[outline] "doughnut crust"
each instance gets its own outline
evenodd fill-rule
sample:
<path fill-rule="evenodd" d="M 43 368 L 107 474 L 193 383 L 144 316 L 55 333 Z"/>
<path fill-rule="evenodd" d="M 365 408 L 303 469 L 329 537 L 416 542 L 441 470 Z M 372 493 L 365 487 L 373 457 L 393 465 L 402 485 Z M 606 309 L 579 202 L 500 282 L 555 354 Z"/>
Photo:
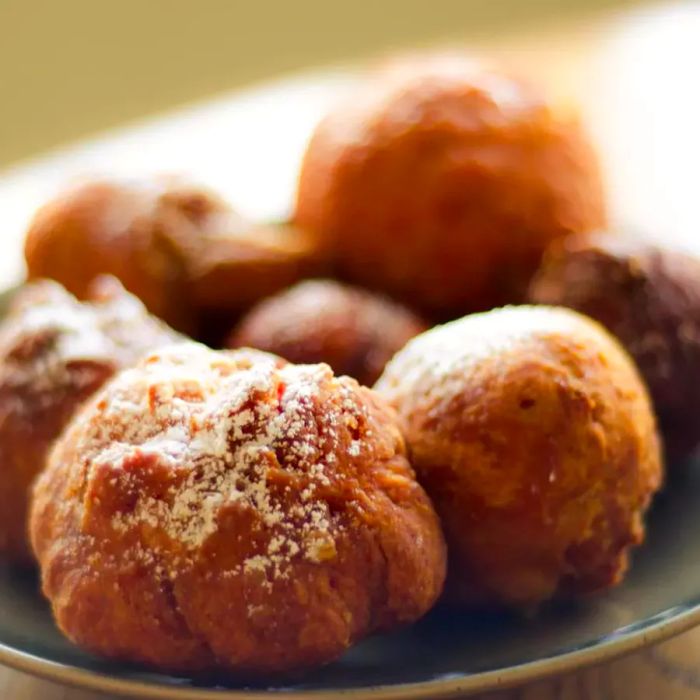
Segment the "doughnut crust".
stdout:
<path fill-rule="evenodd" d="M 522 299 L 547 244 L 568 234 L 600 228 L 605 222 L 604 198 L 595 154 L 577 119 L 554 105 L 530 84 L 459 54 L 437 54 L 398 59 L 368 78 L 349 98 L 320 122 L 307 148 L 299 179 L 295 221 L 315 236 L 334 261 L 340 275 L 352 283 L 382 291 L 435 318 L 447 319 Z"/>
<path fill-rule="evenodd" d="M 150 355 L 135 368 L 119 374 L 81 413 L 54 448 L 50 464 L 36 484 L 31 519 L 32 542 L 41 567 L 43 586 L 61 631 L 82 647 L 105 656 L 183 672 L 214 668 L 248 676 L 297 670 L 329 662 L 366 634 L 415 620 L 429 609 L 441 591 L 445 572 L 445 550 L 438 518 L 406 459 L 404 442 L 393 413 L 377 395 L 348 378 L 335 378 L 326 365 L 294 366 L 274 356 L 253 351 L 216 352 L 189 342 Z"/>
<path fill-rule="evenodd" d="M 51 444 L 67 424 L 77 408 L 119 369 L 132 364 L 149 350 L 177 340 L 179 336 L 147 313 L 139 301 L 125 292 L 114 278 L 98 278 L 87 293 L 91 301 L 80 303 L 55 282 L 43 281 L 29 284 L 17 293 L 0 327 L 0 471 L 0 556 L 19 562 L 29 562 L 31 558 L 27 535 L 27 515 L 30 483 L 43 467 Z"/>
<path fill-rule="evenodd" d="M 311 363 L 324 362 L 330 365 L 336 374 L 350 375 L 363 385 L 370 386 L 376 381 L 386 364 L 408 340 L 426 329 L 426 324 L 409 310 L 378 295 L 329 280 L 315 280 L 304 282 L 261 302 L 246 315 L 229 338 L 227 345 L 231 347 L 248 346 L 277 354 L 294 363 Z"/>
<path fill-rule="evenodd" d="M 255 223 L 239 215 L 214 192 L 178 177 L 163 176 L 147 178 L 86 181 L 61 193 L 38 211 L 28 230 L 24 246 L 29 279 L 54 278 L 79 298 L 84 298 L 90 283 L 97 274 L 110 274 L 119 278 L 126 288 L 141 299 L 149 310 L 181 331 L 215 336 L 223 319 L 228 332 L 233 320 L 261 299 L 323 270 L 323 258 L 314 239 L 295 227 L 287 224 Z"/>
<path fill-rule="evenodd" d="M 448 599 L 458 604 L 533 607 L 553 596 L 593 593 L 619 583 L 626 572 L 629 548 L 643 542 L 643 514 L 662 479 L 662 464 L 654 417 L 645 388 L 627 354 L 600 325 L 572 311 L 547 307 L 507 307 L 446 324 L 415 338 L 390 362 L 376 387 L 397 409 L 404 422 L 414 467 L 442 519 L 449 550 Z"/>
<path fill-rule="evenodd" d="M 227 205 L 211 192 L 175 177 L 158 177 L 148 179 L 87 181 L 62 192 L 38 211 L 28 230 L 25 242 L 25 255 L 29 279 L 50 278 L 58 281 L 79 298 L 85 298 L 90 283 L 99 274 L 115 275 L 128 290 L 140 298 L 149 310 L 180 330 L 192 331 L 195 326 L 194 309 L 189 291 L 188 261 L 200 244 L 200 239 L 208 229 L 233 226 L 236 217 Z"/>
<path fill-rule="evenodd" d="M 700 446 L 700 303 L 700 260 L 682 252 L 665 249 L 627 236 L 594 235 L 572 237 L 549 251 L 530 288 L 530 298 L 534 303 L 554 304 L 573 308 L 597 320 L 618 338 L 635 360 L 650 390 L 669 460 L 686 457 Z"/>

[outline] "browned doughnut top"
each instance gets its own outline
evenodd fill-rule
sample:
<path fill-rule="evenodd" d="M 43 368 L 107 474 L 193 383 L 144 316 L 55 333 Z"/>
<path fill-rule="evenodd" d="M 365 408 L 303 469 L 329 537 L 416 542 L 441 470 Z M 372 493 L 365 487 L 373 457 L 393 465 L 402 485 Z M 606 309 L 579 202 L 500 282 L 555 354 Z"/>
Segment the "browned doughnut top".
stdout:
<path fill-rule="evenodd" d="M 445 555 L 439 524 L 427 497 L 415 481 L 393 413 L 371 392 L 346 377 L 335 378 L 326 365 L 294 366 L 270 355 L 249 350 L 218 354 L 192 342 L 149 356 L 134 369 L 121 373 L 78 417 L 54 451 L 50 466 L 36 485 L 31 537 L 42 568 L 44 590 L 52 603 L 59 626 L 77 643 L 99 653 L 161 667 L 189 670 L 217 665 L 238 672 L 284 671 L 328 662 L 368 632 L 415 619 L 430 607 L 442 588 Z"/>
<path fill-rule="evenodd" d="M 150 311 L 179 329 L 190 331 L 195 327 L 193 302 L 189 289 L 188 266 L 200 247 L 202 238 L 211 231 L 237 227 L 239 218 L 223 200 L 207 189 L 177 177 L 161 176 L 148 178 L 90 180 L 65 189 L 38 210 L 28 230 L 25 243 L 25 257 L 30 279 L 47 278 L 55 279 L 80 298 L 85 298 L 92 279 L 101 274 L 115 275 L 128 290 L 140 298 Z"/>
<path fill-rule="evenodd" d="M 313 238 L 296 227 L 285 224 L 257 224 L 241 219 L 236 224 L 229 220 L 227 227 L 214 228 L 203 233 L 198 250 L 188 259 L 191 295 L 200 312 L 224 314 L 230 319 L 247 310 L 258 301 L 323 270 L 323 259 Z"/>
<path fill-rule="evenodd" d="M 435 318 L 453 318 L 466 312 L 520 301 L 548 243 L 570 233 L 602 227 L 606 208 L 595 154 L 576 116 L 556 105 L 531 83 L 467 56 L 457 53 L 419 55 L 398 60 L 374 73 L 319 123 L 309 144 L 300 172 L 295 219 L 332 255 L 339 273 L 350 282 L 382 291 Z"/>
<path fill-rule="evenodd" d="M 629 356 L 600 325 L 573 311 L 546 307 L 510 307 L 467 317 L 417 336 L 390 362 L 375 388 L 396 407 L 404 423 L 413 463 L 443 522 L 450 554 L 448 589 L 452 599 L 468 604 L 535 605 L 555 595 L 592 592 L 618 583 L 626 572 L 629 548 L 644 539 L 643 514 L 662 479 L 662 464 L 654 417 L 647 392 Z"/>

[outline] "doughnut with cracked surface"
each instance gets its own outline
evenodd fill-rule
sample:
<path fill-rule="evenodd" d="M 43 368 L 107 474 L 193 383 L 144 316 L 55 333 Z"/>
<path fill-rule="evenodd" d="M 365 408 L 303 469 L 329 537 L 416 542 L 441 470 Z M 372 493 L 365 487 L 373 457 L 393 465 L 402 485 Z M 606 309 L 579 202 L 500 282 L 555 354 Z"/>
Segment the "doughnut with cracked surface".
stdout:
<path fill-rule="evenodd" d="M 244 675 L 291 671 L 326 664 L 369 633 L 413 621 L 428 610 L 440 593 L 445 573 L 445 553 L 440 524 L 428 498 L 414 478 L 393 411 L 374 392 L 345 377 L 336 378 L 326 365 L 295 366 L 271 355 L 250 350 L 217 352 L 190 342 L 150 355 L 135 368 L 121 373 L 89 403 L 55 447 L 50 463 L 35 486 L 31 522 L 32 542 L 41 567 L 43 587 L 62 631 L 79 645 L 100 655 L 185 672 L 216 668 Z"/>

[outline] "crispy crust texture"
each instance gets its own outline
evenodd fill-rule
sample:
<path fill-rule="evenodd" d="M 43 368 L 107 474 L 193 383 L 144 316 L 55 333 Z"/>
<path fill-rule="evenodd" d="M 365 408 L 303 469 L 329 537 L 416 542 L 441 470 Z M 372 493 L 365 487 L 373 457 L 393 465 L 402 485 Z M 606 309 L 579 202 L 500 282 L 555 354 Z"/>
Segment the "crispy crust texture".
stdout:
<path fill-rule="evenodd" d="M 463 605 L 534 606 L 557 595 L 584 594 L 604 589 L 621 581 L 628 565 L 628 550 L 644 540 L 643 514 L 662 479 L 662 466 L 655 422 L 646 390 L 627 354 L 603 328 L 573 311 L 543 307 L 510 307 L 469 317 L 435 329 L 414 339 L 389 365 L 376 387 L 397 409 L 405 424 L 414 466 L 441 517 L 449 548 L 448 599 Z"/>
<path fill-rule="evenodd" d="M 428 328 L 421 319 L 404 307 L 372 293 L 329 280 L 315 280 L 302 283 L 260 303 L 244 317 L 227 342 L 228 347 L 247 346 L 274 353 L 296 363 L 311 363 L 324 362 L 330 365 L 336 374 L 351 376 L 363 385 L 370 386 L 377 380 L 387 362 L 413 337 Z"/>
<path fill-rule="evenodd" d="M 149 356 L 137 368 L 119 374 L 80 414 L 54 450 L 50 464 L 35 486 L 31 522 L 32 542 L 41 565 L 43 586 L 61 630 L 80 646 L 108 657 L 140 662 L 156 668 L 190 672 L 215 668 L 247 676 L 309 668 L 331 661 L 366 634 L 413 621 L 429 609 L 440 594 L 445 573 L 445 548 L 438 519 L 426 494 L 416 482 L 394 414 L 376 394 L 347 378 L 335 378 L 326 365 L 296 366 L 256 351 L 215 352 L 190 342 Z"/>
<path fill-rule="evenodd" d="M 298 186 L 295 222 L 315 235 L 334 260 L 339 274 L 349 281 L 385 292 L 432 317 L 447 319 L 521 299 L 548 243 L 574 232 L 593 230 L 605 224 L 604 199 L 596 156 L 578 121 L 552 105 L 531 85 L 458 54 L 414 57 L 392 63 L 368 79 L 350 98 L 325 117 L 317 127 L 304 158 Z"/>
<path fill-rule="evenodd" d="M 147 313 L 139 301 L 125 292 L 114 278 L 99 278 L 88 291 L 91 301 L 80 303 L 55 282 L 43 281 L 29 284 L 16 295 L 0 329 L 0 464 L 2 471 L 0 482 L 0 551 L 5 558 L 27 563 L 31 558 L 26 529 L 30 483 L 43 467 L 50 447 L 80 405 L 99 388 L 119 369 L 134 363 L 146 352 L 164 344 L 176 341 L 179 336 Z"/>
<path fill-rule="evenodd" d="M 576 236 L 551 249 L 530 288 L 530 299 L 537 303 L 554 304 L 573 308 L 597 320 L 618 338 L 635 360 L 650 390 L 670 461 L 686 457 L 700 445 L 700 277 L 700 260 L 681 252 L 669 250 L 626 236 Z"/>

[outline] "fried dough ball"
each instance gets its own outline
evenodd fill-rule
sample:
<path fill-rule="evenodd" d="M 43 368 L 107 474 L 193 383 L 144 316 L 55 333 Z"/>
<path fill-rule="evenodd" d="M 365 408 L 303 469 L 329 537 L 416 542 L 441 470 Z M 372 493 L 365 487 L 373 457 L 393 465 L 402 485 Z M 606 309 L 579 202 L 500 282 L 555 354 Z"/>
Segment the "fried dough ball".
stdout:
<path fill-rule="evenodd" d="M 337 374 L 349 375 L 369 387 L 376 381 L 388 361 L 413 337 L 427 328 L 426 324 L 409 310 L 384 298 L 363 290 L 328 280 L 311 280 L 300 284 L 260 303 L 245 316 L 228 340 L 228 347 L 248 346 L 277 354 L 292 362 L 301 363 L 327 362 Z"/>
<path fill-rule="evenodd" d="M 319 124 L 307 149 L 299 179 L 295 220 L 331 252 L 342 278 L 385 292 L 433 317 L 446 319 L 521 299 L 548 243 L 571 233 L 596 229 L 605 222 L 604 200 L 596 155 L 577 120 L 552 104 L 533 86 L 460 54 L 419 56 L 395 61 L 372 77 Z"/>
<path fill-rule="evenodd" d="M 635 360 L 650 390 L 669 458 L 682 458 L 693 452 L 700 443 L 700 290 L 700 260 L 683 252 L 668 250 L 628 236 L 595 236 L 574 237 L 548 252 L 543 265 L 531 285 L 530 298 L 537 303 L 561 305 L 575 309 L 597 320 L 618 338 Z"/>
<path fill-rule="evenodd" d="M 32 542 L 41 566 L 43 586 L 61 630 L 81 647 L 105 656 L 183 672 L 216 668 L 248 676 L 301 669 L 329 662 L 366 634 L 413 621 L 429 609 L 441 591 L 445 570 L 445 549 L 437 516 L 409 465 L 395 415 L 376 394 L 346 377 L 335 378 L 327 365 L 295 366 L 271 355 L 250 350 L 217 352 L 190 342 L 153 354 L 118 376 L 82 411 L 55 447 L 49 465 L 36 484 L 31 519 Z"/>
<path fill-rule="evenodd" d="M 241 216 L 213 192 L 179 178 L 162 176 L 146 179 L 89 181 L 62 193 L 39 210 L 30 226 L 25 243 L 25 256 L 30 279 L 51 278 L 61 282 L 72 293 L 83 299 L 91 280 L 100 273 L 113 274 L 153 312 L 181 331 L 207 333 L 212 320 L 218 324 L 222 317 L 230 330 L 231 321 L 261 299 L 322 270 L 322 259 L 318 247 L 308 235 L 290 225 L 254 223 Z"/>
<path fill-rule="evenodd" d="M 88 292 L 89 302 L 80 303 L 55 282 L 41 281 L 27 285 L 14 298 L 9 312 L 0 326 L 0 535 L 0 556 L 21 563 L 31 561 L 26 525 L 30 483 L 44 466 L 50 446 L 69 421 L 77 408 L 120 368 L 133 364 L 143 354 L 162 345 L 176 341 L 179 336 L 147 313 L 139 301 L 125 292 L 114 278 L 98 278 Z"/>
<path fill-rule="evenodd" d="M 509 307 L 461 319 L 418 336 L 392 360 L 375 387 L 397 408 L 405 428 L 414 467 L 442 519 L 449 550 L 448 600 L 465 605 L 533 607 L 553 597 L 596 592 L 621 582 L 627 568 L 630 548 L 643 542 L 643 515 L 662 479 L 662 464 L 654 417 L 645 388 L 627 354 L 600 325 L 572 311 L 547 307 Z"/>
<path fill-rule="evenodd" d="M 99 274 L 111 274 L 117 277 L 129 291 L 139 297 L 150 311 L 179 329 L 190 331 L 195 327 L 194 310 L 188 286 L 188 260 L 195 252 L 206 229 L 222 227 L 224 221 L 237 221 L 236 216 L 225 203 L 210 192 L 176 178 L 161 177 L 138 180 L 101 180 L 85 182 L 62 193 L 39 210 L 29 228 L 25 243 L 25 257 L 30 279 L 50 278 L 58 281 L 79 298 L 85 298 L 90 283 Z"/>

